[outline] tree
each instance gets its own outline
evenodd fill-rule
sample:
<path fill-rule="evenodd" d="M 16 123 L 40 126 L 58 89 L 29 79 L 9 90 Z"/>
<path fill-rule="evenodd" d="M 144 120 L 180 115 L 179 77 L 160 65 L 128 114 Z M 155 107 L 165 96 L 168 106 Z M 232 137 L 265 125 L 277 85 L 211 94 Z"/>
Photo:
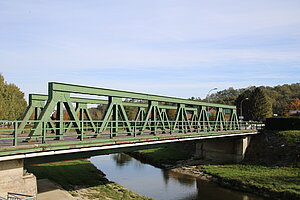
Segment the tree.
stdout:
<path fill-rule="evenodd" d="M 287 105 L 285 111 L 286 109 L 286 115 L 289 115 L 289 112 L 294 110 L 295 111 L 299 111 L 300 109 L 300 100 L 299 98 L 295 98 L 288 104 Z"/>
<path fill-rule="evenodd" d="M 0 120 L 16 120 L 21 119 L 26 109 L 27 105 L 27 104 L 24 98 L 24 93 L 20 91 L 20 89 L 14 84 L 9 84 L 5 82 L 4 78 L 1 73 L 0 76 Z"/>
<path fill-rule="evenodd" d="M 261 88 L 257 88 L 255 89 L 254 89 L 249 99 L 251 103 L 250 115 L 253 121 L 254 120 L 259 121 L 263 121 L 267 118 L 272 116 L 272 105 L 270 100 L 265 94 Z"/>
<path fill-rule="evenodd" d="M 242 94 L 239 95 L 235 101 L 235 105 L 237 106 L 237 113 L 238 115 L 242 115 L 244 116 L 244 120 L 248 121 L 249 120 L 252 118 L 250 113 L 251 107 L 251 98 L 253 90 L 254 89 L 247 89 L 249 90 L 245 90 Z M 242 109 L 242 113 L 241 114 L 241 109 Z M 245 99 L 248 98 L 248 100 Z M 242 105 L 241 104 L 242 101 Z M 242 106 L 242 108 L 240 107 Z"/>

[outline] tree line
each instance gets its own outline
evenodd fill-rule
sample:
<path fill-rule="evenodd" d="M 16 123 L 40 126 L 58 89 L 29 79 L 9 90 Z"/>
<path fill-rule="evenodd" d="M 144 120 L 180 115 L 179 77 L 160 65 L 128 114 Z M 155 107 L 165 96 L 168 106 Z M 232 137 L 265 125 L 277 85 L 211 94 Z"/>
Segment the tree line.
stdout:
<path fill-rule="evenodd" d="M 264 86 L 257 87 L 255 86 L 239 89 L 229 88 L 212 94 L 203 99 L 196 97 L 191 97 L 192 100 L 207 101 L 217 103 L 232 105 L 236 105 L 237 107 L 238 115 L 243 115 L 245 120 L 255 120 L 262 121 L 269 117 L 273 116 L 275 114 L 279 116 L 290 115 L 289 110 L 300 110 L 300 83 L 296 83 L 290 84 L 279 85 L 274 87 Z M 15 84 L 7 83 L 1 73 L 0 75 L 0 120 L 17 120 L 22 118 L 27 106 L 24 96 L 24 94 Z M 89 111 L 93 119 L 98 120 L 102 118 L 105 113 L 107 106 L 105 105 L 98 105 L 97 107 L 89 108 Z M 134 120 L 138 107 L 125 107 L 129 120 Z M 170 120 L 175 119 L 176 110 L 166 110 Z M 131 102 L 138 101 L 133 99 L 126 99 L 126 101 Z"/>
<path fill-rule="evenodd" d="M 229 88 L 212 94 L 203 99 L 192 97 L 191 99 L 203 101 L 208 101 L 212 102 L 237 106 L 238 114 L 241 115 L 241 107 L 242 109 L 242 114 L 245 118 L 245 120 L 265 120 L 265 118 L 270 117 L 274 115 L 280 116 L 284 116 L 293 115 L 288 111 L 293 110 L 300 110 L 300 83 L 290 84 L 278 85 L 273 87 L 267 86 L 262 86 L 258 87 L 254 86 L 249 87 L 240 89 Z"/>

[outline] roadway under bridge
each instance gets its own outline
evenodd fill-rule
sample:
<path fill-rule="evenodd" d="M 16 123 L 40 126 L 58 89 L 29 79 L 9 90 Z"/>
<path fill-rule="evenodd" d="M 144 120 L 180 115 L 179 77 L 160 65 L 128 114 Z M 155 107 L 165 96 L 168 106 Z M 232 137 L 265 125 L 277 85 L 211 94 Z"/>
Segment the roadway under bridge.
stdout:
<path fill-rule="evenodd" d="M 36 195 L 36 181 L 34 175 L 24 174 L 23 165 L 25 159 L 32 162 L 46 162 L 63 159 L 86 158 L 96 155 L 130 151 L 154 147 L 160 145 L 165 145 L 172 142 L 196 142 L 196 156 L 209 159 L 218 159 L 231 162 L 238 162 L 242 160 L 247 147 L 250 141 L 250 136 L 257 133 L 257 129 L 261 129 L 261 124 L 254 122 L 238 121 L 235 106 L 203 102 L 171 97 L 123 91 L 53 82 L 49 82 L 47 95 L 35 94 L 29 94 L 29 105 L 22 120 L 16 121 L 0 121 L 0 196 L 4 196 L 8 191 Z M 99 119 L 91 115 L 90 108 L 99 105 L 105 110 Z M 128 112 L 134 112 L 134 118 L 128 116 Z M 75 96 L 79 94 L 85 96 L 80 98 Z M 213 110 L 213 114 L 207 110 Z"/>

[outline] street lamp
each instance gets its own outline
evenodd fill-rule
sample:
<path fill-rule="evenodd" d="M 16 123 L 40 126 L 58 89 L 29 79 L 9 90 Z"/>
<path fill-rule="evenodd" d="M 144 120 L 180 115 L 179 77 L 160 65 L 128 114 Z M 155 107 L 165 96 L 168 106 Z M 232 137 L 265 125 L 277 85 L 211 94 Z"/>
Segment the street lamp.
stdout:
<path fill-rule="evenodd" d="M 243 118 L 242 111 L 242 105 L 243 101 L 250 99 L 248 97 L 246 98 L 242 100 L 241 99 L 240 108 L 240 117 Z"/>
<path fill-rule="evenodd" d="M 210 92 L 214 91 L 212 90 L 217 90 L 219 88 L 214 88 L 210 90 L 209 91 L 207 94 L 207 100 L 209 103 L 209 98 Z"/>

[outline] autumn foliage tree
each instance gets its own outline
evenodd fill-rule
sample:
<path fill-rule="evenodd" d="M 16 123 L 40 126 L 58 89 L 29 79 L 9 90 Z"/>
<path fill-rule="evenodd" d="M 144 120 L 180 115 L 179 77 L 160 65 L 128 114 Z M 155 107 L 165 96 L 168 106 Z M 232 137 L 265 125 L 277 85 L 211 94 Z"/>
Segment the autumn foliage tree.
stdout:
<path fill-rule="evenodd" d="M 298 98 L 294 98 L 288 105 L 287 103 L 286 110 L 286 115 L 290 115 L 290 111 L 299 111 L 300 109 L 300 99 Z"/>
<path fill-rule="evenodd" d="M 2 74 L 0 74 L 0 120 L 16 120 L 21 119 L 26 109 L 27 105 L 27 104 L 24 98 L 24 93 L 20 91 L 20 89 L 14 84 L 10 84 L 6 83 Z"/>

